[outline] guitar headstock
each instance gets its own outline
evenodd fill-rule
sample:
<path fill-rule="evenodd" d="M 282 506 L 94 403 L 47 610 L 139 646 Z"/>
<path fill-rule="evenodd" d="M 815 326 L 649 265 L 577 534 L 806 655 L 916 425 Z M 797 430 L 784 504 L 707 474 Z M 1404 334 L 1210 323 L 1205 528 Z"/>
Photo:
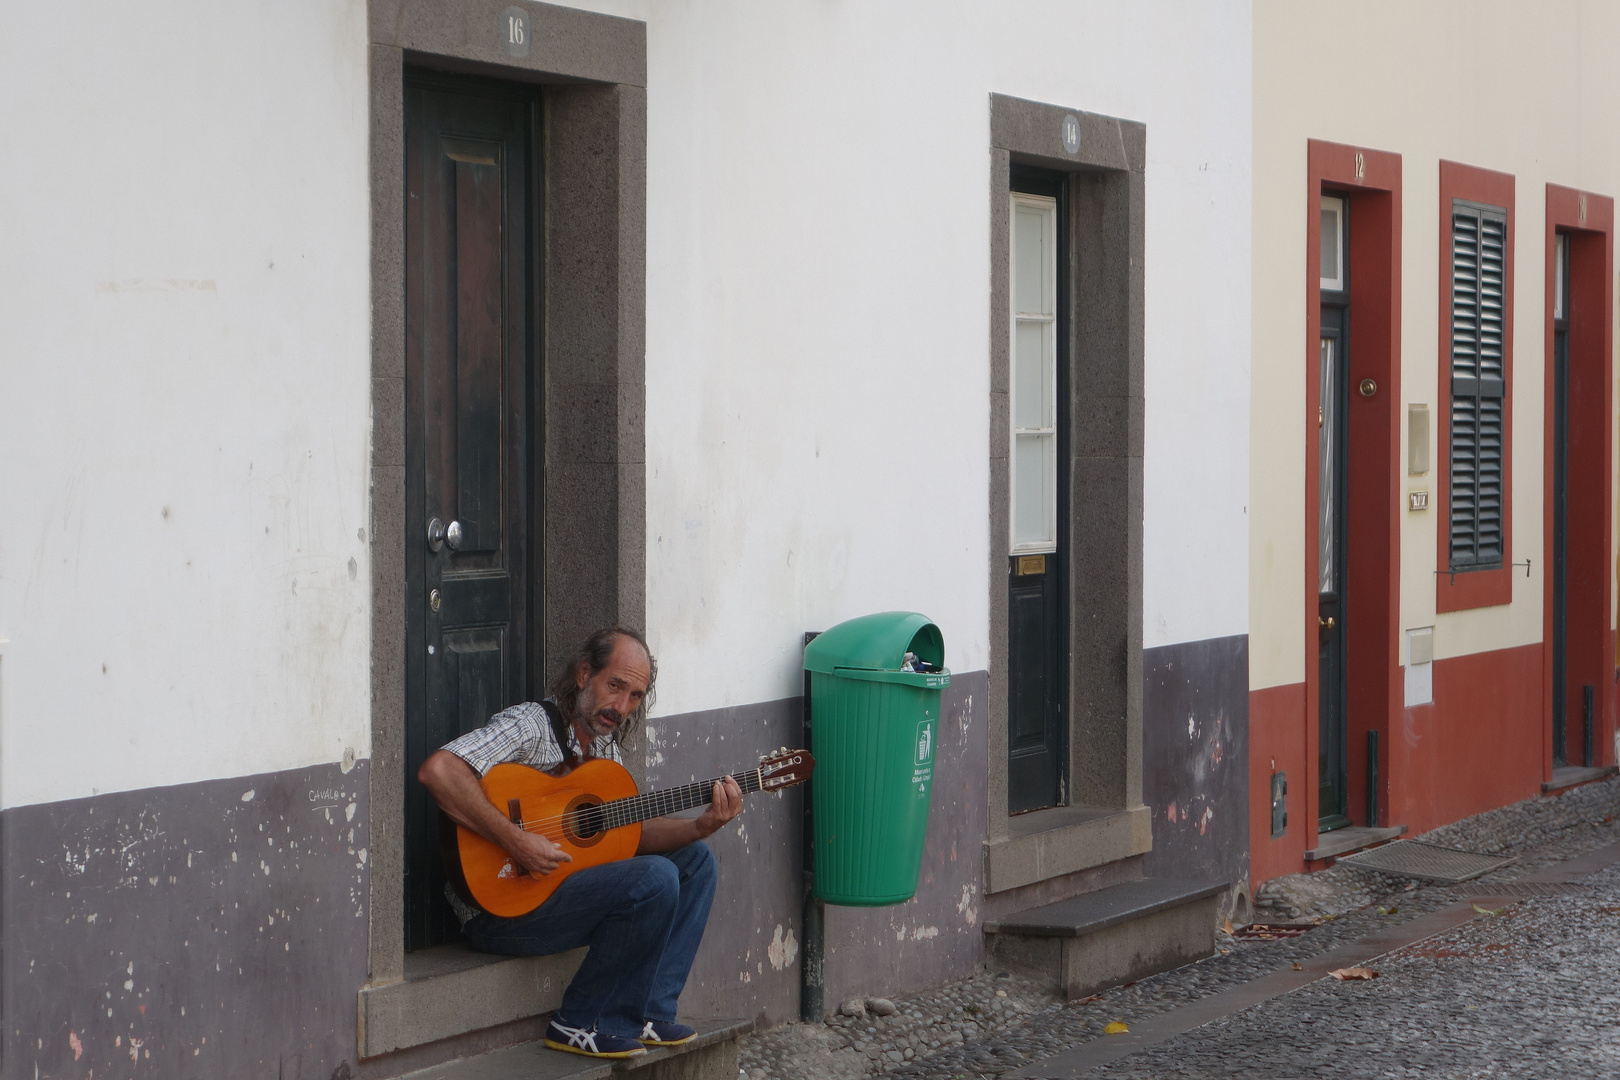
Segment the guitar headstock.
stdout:
<path fill-rule="evenodd" d="M 804 782 L 810 779 L 815 767 L 815 760 L 807 750 L 800 749 L 792 750 L 784 747 L 776 752 L 761 759 L 759 770 L 761 790 L 767 791 L 778 790 Z"/>

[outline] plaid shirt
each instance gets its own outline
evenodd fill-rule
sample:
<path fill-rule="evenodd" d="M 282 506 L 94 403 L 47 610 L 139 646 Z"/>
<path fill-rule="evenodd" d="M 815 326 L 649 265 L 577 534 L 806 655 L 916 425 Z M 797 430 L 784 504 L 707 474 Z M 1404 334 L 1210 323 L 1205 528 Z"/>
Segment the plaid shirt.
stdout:
<path fill-rule="evenodd" d="M 540 769 L 549 769 L 562 763 L 564 755 L 556 739 L 553 727 L 542 705 L 530 702 L 512 706 L 497 714 L 484 726 L 457 738 L 441 748 L 461 758 L 481 777 L 497 764 L 516 762 Z M 588 756 L 581 748 L 576 730 L 571 724 L 568 729 L 569 745 L 576 755 L 604 758 L 623 764 L 618 745 L 609 734 L 592 740 Z M 460 921 L 464 924 L 478 912 L 464 903 L 447 882 L 444 895 Z M 547 699 L 555 708 L 555 700 Z"/>
<path fill-rule="evenodd" d="M 538 703 L 528 702 L 509 707 L 496 715 L 484 726 L 457 738 L 442 748 L 465 760 L 481 777 L 497 764 L 517 762 L 539 769 L 549 769 L 562 763 L 564 755 L 556 739 L 553 727 L 543 707 Z M 609 734 L 593 739 L 588 755 L 580 745 L 576 729 L 571 724 L 568 729 L 569 746 L 577 755 L 606 758 L 622 764 L 618 745 Z M 555 708 L 557 703 L 552 699 L 546 699 Z"/>

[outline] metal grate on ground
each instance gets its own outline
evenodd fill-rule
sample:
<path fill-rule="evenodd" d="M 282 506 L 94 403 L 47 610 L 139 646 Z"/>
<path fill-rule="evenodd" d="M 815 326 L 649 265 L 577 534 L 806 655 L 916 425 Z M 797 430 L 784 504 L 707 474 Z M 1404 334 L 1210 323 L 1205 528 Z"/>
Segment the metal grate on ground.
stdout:
<path fill-rule="evenodd" d="M 1496 883 L 1479 883 L 1470 888 L 1470 895 L 1480 897 L 1505 896 L 1532 897 L 1543 896 L 1588 895 L 1594 892 L 1591 885 L 1573 882 L 1535 882 L 1517 881 Z"/>
<path fill-rule="evenodd" d="M 1400 840 L 1389 844 L 1338 858 L 1336 863 L 1357 869 L 1445 884 L 1456 884 L 1473 879 L 1517 861 L 1515 857 L 1503 857 L 1445 847 L 1415 840 Z"/>
<path fill-rule="evenodd" d="M 1259 940 L 1278 940 L 1296 937 L 1314 928 L 1316 923 L 1271 924 L 1265 923 L 1257 923 L 1238 928 L 1233 936 L 1240 939 Z"/>

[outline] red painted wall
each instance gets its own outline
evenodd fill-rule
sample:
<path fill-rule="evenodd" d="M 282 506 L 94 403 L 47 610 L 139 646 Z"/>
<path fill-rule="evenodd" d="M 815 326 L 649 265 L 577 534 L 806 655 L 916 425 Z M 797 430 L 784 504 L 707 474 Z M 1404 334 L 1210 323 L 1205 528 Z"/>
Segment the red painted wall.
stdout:
<path fill-rule="evenodd" d="M 1403 709 L 1402 723 L 1389 739 L 1391 824 L 1406 824 L 1414 835 L 1464 817 L 1532 797 L 1540 792 L 1542 748 L 1542 644 L 1536 644 L 1434 661 L 1434 704 Z"/>
<path fill-rule="evenodd" d="M 1402 709 L 1399 721 L 1384 740 L 1386 823 L 1407 825 L 1411 836 L 1483 811 L 1537 796 L 1543 776 L 1543 647 L 1539 643 L 1434 662 L 1434 704 Z M 1250 746 L 1251 884 L 1307 869 L 1302 854 L 1315 839 L 1314 824 L 1305 814 L 1304 790 L 1314 790 L 1317 770 L 1306 749 L 1306 692 L 1303 683 L 1250 692 Z M 1288 774 L 1290 822 L 1284 837 L 1270 837 L 1269 783 L 1273 763 Z"/>
<path fill-rule="evenodd" d="M 1249 777 L 1251 837 L 1250 844 L 1250 881 L 1254 883 L 1302 870 L 1307 838 L 1306 792 L 1315 785 L 1315 769 L 1306 770 L 1305 732 L 1306 716 L 1304 684 L 1293 684 L 1251 691 L 1249 698 Z M 1284 836 L 1274 839 L 1270 836 L 1270 775 L 1278 769 L 1287 773 L 1289 822 Z"/>

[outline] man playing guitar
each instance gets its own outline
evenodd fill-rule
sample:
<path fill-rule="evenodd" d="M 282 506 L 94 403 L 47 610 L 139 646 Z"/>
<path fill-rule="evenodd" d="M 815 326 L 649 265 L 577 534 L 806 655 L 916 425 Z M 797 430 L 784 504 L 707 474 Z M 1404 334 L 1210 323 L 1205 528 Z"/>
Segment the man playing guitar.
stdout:
<path fill-rule="evenodd" d="M 521 956 L 550 954 L 590 946 L 545 1034 L 548 1047 L 597 1057 L 620 1058 L 691 1040 L 694 1029 L 676 1022 L 676 1001 L 686 980 L 707 921 L 718 875 L 714 858 L 704 840 L 739 813 L 742 792 L 729 775 L 714 785 L 711 802 L 698 818 L 658 817 L 644 821 L 636 857 L 579 870 L 568 876 L 542 905 L 525 915 L 505 919 L 473 908 L 447 889 L 470 945 L 482 951 Z M 552 683 L 547 701 L 513 706 L 494 716 L 486 726 L 452 741 L 425 760 L 417 776 L 452 820 L 501 847 L 529 874 L 548 875 L 570 856 L 544 835 L 516 824 L 486 797 L 479 779 L 498 763 L 517 762 L 550 772 L 567 772 L 581 760 L 600 756 L 622 764 L 619 747 L 653 702 L 657 666 L 642 635 L 618 626 L 593 633 Z"/>

